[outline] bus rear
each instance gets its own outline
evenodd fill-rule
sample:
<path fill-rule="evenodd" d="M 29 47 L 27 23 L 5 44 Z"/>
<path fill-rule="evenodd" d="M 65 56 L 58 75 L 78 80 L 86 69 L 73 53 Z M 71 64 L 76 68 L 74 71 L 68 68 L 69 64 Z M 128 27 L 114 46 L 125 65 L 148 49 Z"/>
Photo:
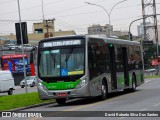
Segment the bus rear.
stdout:
<path fill-rule="evenodd" d="M 38 89 L 39 97 L 42 99 L 50 99 L 55 98 L 59 104 L 65 103 L 66 99 L 67 98 L 82 97 L 89 96 L 89 88 L 87 82 L 86 64 L 85 53 L 86 49 L 85 44 L 85 38 L 83 37 L 63 37 L 59 38 L 50 38 L 39 42 L 38 50 L 38 54 L 37 65 L 38 69 L 37 73 L 38 77 Z"/>

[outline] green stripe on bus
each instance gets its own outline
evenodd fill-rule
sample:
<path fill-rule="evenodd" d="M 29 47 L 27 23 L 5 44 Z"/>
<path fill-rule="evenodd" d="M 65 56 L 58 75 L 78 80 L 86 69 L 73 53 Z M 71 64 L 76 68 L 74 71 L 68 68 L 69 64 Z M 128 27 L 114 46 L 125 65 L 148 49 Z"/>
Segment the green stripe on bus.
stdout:
<path fill-rule="evenodd" d="M 46 86 L 47 89 L 50 90 L 62 90 L 73 89 L 80 83 L 80 79 L 79 79 L 74 82 L 62 82 L 50 83 L 42 82 L 43 85 Z"/>

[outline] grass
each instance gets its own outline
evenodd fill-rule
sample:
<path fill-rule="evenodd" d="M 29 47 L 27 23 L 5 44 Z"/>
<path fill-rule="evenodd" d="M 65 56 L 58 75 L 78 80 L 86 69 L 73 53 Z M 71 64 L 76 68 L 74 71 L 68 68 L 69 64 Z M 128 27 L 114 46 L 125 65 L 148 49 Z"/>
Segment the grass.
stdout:
<path fill-rule="evenodd" d="M 143 77 L 149 79 L 152 78 L 160 78 L 160 75 L 154 75 L 152 76 L 145 76 Z"/>
<path fill-rule="evenodd" d="M 55 101 L 53 100 L 40 100 L 37 92 L 33 92 L 33 93 L 22 94 L 10 95 L 4 96 L 0 96 L 0 111 L 5 110 L 9 110 L 21 107 L 24 107 L 36 104 L 43 103 L 51 101 Z"/>

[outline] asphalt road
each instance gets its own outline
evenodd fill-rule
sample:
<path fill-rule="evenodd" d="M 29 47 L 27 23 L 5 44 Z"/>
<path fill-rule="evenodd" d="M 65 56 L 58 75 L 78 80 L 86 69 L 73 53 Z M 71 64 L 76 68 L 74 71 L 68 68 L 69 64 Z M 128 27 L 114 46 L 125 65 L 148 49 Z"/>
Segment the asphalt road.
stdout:
<path fill-rule="evenodd" d="M 114 94 L 110 94 L 108 99 L 104 101 L 100 101 L 97 99 L 81 99 L 71 100 L 69 101 L 64 105 L 53 104 L 39 107 L 33 108 L 26 110 L 27 111 L 58 111 L 55 113 L 56 112 L 46 114 L 47 116 L 62 115 L 68 114 L 72 114 L 80 116 L 80 115 L 84 113 L 78 112 L 79 113 L 74 112 L 70 113 L 66 113 L 65 111 L 98 111 L 89 113 L 85 114 L 91 116 L 97 114 L 97 117 L 99 113 L 98 112 L 99 111 L 160 111 L 160 79 L 146 79 L 145 82 L 146 83 L 139 87 L 138 87 L 136 92 L 132 93 L 126 93 L 122 92 Z M 91 120 L 94 119 L 114 119 L 116 118 L 108 117 L 103 117 L 103 116 L 99 118 L 93 117 L 84 117 L 83 119 Z M 123 117 L 119 117 L 115 119 L 122 119 L 126 120 L 130 119 L 134 119 L 134 118 Z M 66 119 L 68 120 L 69 118 L 62 117 L 57 117 L 56 120 Z M 152 117 L 146 117 L 148 118 L 143 117 L 135 119 L 146 119 L 150 120 Z M 75 118 L 70 118 L 72 120 L 76 119 L 82 119 L 77 117 Z M 154 120 L 159 119 L 160 119 L 155 117 Z"/>
<path fill-rule="evenodd" d="M 108 99 L 104 101 L 99 101 L 99 100 L 95 98 L 89 99 L 76 99 L 70 100 L 64 105 L 58 105 L 57 103 L 38 107 L 23 110 L 23 112 L 28 111 L 33 112 L 40 112 L 49 117 L 35 118 L 25 118 L 28 120 L 39 120 L 44 119 L 49 120 L 47 119 L 54 120 L 82 120 L 80 119 L 89 120 L 116 120 L 114 119 L 123 120 L 159 120 L 160 118 L 160 117 L 122 117 L 124 116 L 116 117 L 105 117 L 105 113 L 111 112 L 116 113 L 115 111 L 136 111 L 142 113 L 146 111 L 152 111 L 154 114 L 154 111 L 160 111 L 160 78 L 158 79 L 146 79 L 144 84 L 142 86 L 138 87 L 136 92 L 132 93 L 127 93 L 121 92 L 114 94 L 110 94 Z M 53 116 L 66 116 L 69 115 L 76 115 L 81 117 L 50 117 Z M 85 116 L 91 116 L 89 117 L 83 117 Z M 53 111 L 51 112 L 46 112 L 48 111 Z M 67 110 L 68 111 L 70 112 L 68 114 Z M 88 111 L 92 111 L 93 112 L 88 112 Z M 104 112 L 99 112 L 102 111 Z M 101 117 L 96 117 L 99 116 Z"/>

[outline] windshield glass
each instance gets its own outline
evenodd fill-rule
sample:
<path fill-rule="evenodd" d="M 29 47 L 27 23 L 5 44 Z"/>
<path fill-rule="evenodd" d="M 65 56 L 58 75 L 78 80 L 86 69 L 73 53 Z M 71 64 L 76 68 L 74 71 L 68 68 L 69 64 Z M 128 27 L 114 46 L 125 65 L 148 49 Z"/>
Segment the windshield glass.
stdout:
<path fill-rule="evenodd" d="M 69 48 L 57 49 L 44 50 L 40 52 L 39 71 L 40 78 L 41 77 L 51 77 L 66 76 L 77 75 L 84 74 L 84 48 L 72 47 Z"/>

